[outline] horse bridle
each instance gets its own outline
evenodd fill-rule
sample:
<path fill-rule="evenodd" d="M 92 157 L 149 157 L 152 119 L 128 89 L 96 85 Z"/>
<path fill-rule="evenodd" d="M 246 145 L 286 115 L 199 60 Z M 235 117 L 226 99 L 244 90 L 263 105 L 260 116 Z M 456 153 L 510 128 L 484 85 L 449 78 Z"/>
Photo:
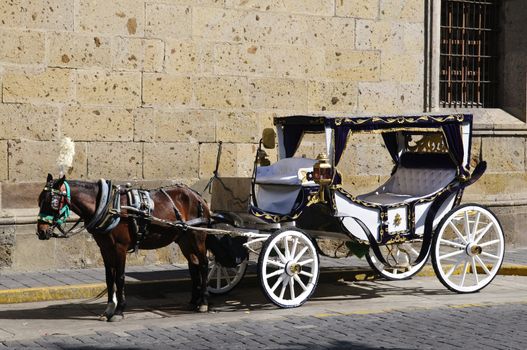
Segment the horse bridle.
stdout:
<path fill-rule="evenodd" d="M 80 219 L 66 232 L 63 227 L 70 214 L 71 197 L 70 186 L 65 180 L 59 189 L 53 188 L 53 183 L 48 183 L 42 191 L 51 193 L 51 199 L 50 206 L 53 212 L 54 213 L 46 213 L 41 210 L 38 215 L 38 222 L 43 222 L 50 225 L 50 237 L 63 238 L 68 237 L 68 234 L 80 223 L 81 219 Z M 60 231 L 62 235 L 58 235 L 54 233 L 55 227 Z"/>

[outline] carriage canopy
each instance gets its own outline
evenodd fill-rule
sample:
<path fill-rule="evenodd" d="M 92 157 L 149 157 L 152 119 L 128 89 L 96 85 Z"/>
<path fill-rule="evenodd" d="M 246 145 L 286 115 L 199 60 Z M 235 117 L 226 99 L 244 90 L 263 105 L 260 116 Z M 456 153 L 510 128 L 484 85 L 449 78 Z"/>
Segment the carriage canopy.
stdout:
<path fill-rule="evenodd" d="M 300 144 L 302 137 L 305 133 L 325 133 L 327 150 L 331 160 L 335 166 L 338 164 L 346 147 L 349 135 L 353 133 L 380 133 L 393 160 L 398 164 L 402 146 L 400 140 L 401 134 L 411 132 L 419 134 L 434 132 L 442 134 L 446 145 L 447 151 L 463 175 L 468 174 L 468 165 L 470 157 L 472 114 L 450 114 L 448 115 L 381 116 L 351 117 L 311 116 L 301 115 L 275 118 L 273 123 L 277 126 L 281 157 L 288 158 L 293 156 Z"/>

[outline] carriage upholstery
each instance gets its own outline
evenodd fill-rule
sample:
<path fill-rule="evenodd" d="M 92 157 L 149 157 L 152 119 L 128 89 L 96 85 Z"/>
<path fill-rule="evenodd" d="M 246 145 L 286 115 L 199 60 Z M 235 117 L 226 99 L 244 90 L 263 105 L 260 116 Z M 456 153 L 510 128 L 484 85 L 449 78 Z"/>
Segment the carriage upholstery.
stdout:
<path fill-rule="evenodd" d="M 302 176 L 299 169 L 307 169 L 311 172 L 316 160 L 307 158 L 294 158 L 284 158 L 269 166 L 261 166 L 257 168 L 255 182 L 258 186 L 257 197 L 258 208 L 267 212 L 286 215 L 290 213 L 299 195 L 302 185 Z"/>
<path fill-rule="evenodd" d="M 299 169 L 304 169 L 309 168 L 312 172 L 313 165 L 317 162 L 315 159 L 305 158 L 298 158 L 295 157 L 291 158 L 284 158 L 269 166 L 258 167 L 256 173 L 256 183 L 259 184 L 286 185 L 302 185 L 302 180 L 299 176 Z"/>
<path fill-rule="evenodd" d="M 401 156 L 400 164 L 390 178 L 382 185 L 372 192 L 358 196 L 357 198 L 366 202 L 383 205 L 387 205 L 399 203 L 407 203 L 422 198 L 428 197 L 436 193 L 444 188 L 455 179 L 457 172 L 455 165 L 448 154 L 436 154 L 432 153 L 428 154 L 406 153 Z"/>

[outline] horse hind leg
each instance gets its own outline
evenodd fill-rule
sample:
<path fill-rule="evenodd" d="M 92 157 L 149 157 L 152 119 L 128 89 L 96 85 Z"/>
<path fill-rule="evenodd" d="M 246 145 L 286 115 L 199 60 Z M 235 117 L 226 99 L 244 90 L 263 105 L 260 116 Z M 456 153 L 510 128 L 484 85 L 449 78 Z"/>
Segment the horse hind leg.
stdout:
<path fill-rule="evenodd" d="M 208 299 L 209 294 L 208 291 L 208 261 L 205 256 L 205 261 L 200 261 L 199 269 L 200 277 L 200 287 L 199 291 L 200 295 L 199 312 L 208 312 L 209 308 Z"/>
<path fill-rule="evenodd" d="M 188 262 L 189 272 L 191 277 L 192 287 L 192 298 L 191 296 L 190 306 L 192 310 L 196 310 L 202 312 L 208 311 L 207 299 L 205 293 L 207 293 L 207 287 L 208 261 L 206 255 L 206 250 L 204 250 L 205 254 L 200 253 L 194 241 L 194 235 L 191 231 L 187 231 L 178 241 L 181 250 Z M 205 271 L 203 272 L 202 267 L 205 263 Z"/>
<path fill-rule="evenodd" d="M 199 283 L 200 283 L 199 288 L 200 299 L 199 312 L 208 312 L 209 307 L 208 300 L 209 295 L 208 290 L 208 265 L 207 250 L 205 242 L 206 240 L 206 235 L 202 233 L 196 232 L 195 234 L 198 253 L 199 267 L 199 272 L 200 276 Z"/>
<path fill-rule="evenodd" d="M 189 304 L 191 310 L 195 310 L 198 308 L 199 302 L 199 271 L 197 265 L 190 261 L 188 263 L 189 273 L 191 277 L 191 282 L 192 286 L 191 297 Z"/>

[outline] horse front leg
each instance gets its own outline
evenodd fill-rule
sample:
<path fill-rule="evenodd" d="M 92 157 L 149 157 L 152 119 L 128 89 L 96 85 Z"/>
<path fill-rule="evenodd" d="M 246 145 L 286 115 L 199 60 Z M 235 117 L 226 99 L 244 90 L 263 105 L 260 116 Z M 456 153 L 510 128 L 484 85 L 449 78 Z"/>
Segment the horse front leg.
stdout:
<path fill-rule="evenodd" d="M 116 271 L 112 263 L 112 259 L 106 255 L 104 251 L 101 249 L 102 254 L 105 268 L 105 276 L 108 298 L 107 305 L 105 310 L 101 316 L 100 314 L 99 320 L 103 321 L 107 321 L 113 316 L 117 306 L 117 299 L 115 291 L 115 273 Z"/>
<path fill-rule="evenodd" d="M 116 259 L 117 265 L 115 271 L 115 276 L 116 294 L 117 304 L 112 317 L 107 318 L 109 322 L 118 322 L 124 319 L 124 311 L 126 307 L 125 290 L 124 292 L 125 282 L 125 276 L 126 254 L 126 247 L 121 245 L 116 247 Z"/>

